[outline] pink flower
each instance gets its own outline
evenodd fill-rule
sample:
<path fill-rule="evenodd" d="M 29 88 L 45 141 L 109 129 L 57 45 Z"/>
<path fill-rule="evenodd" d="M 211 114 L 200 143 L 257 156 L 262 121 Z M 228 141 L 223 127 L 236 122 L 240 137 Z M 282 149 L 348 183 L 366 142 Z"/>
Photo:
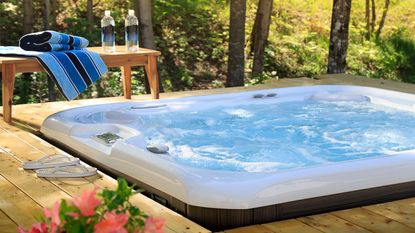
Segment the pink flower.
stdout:
<path fill-rule="evenodd" d="M 164 233 L 164 230 L 165 220 L 161 218 L 150 217 L 145 220 L 145 222 L 144 229 L 142 233 Z"/>
<path fill-rule="evenodd" d="M 94 215 L 95 211 L 95 208 L 102 202 L 97 198 L 96 197 L 96 188 L 92 191 L 84 190 L 81 196 L 73 198 L 72 202 L 80 211 L 83 216 L 89 216 Z"/>
<path fill-rule="evenodd" d="M 79 218 L 79 214 L 75 212 L 67 212 L 66 215 L 69 216 L 73 217 L 74 219 L 78 219 Z"/>
<path fill-rule="evenodd" d="M 21 233 L 48 233 L 46 224 L 44 223 L 36 223 L 32 225 L 32 226 L 27 232 L 21 227 L 18 228 L 18 232 Z"/>
<path fill-rule="evenodd" d="M 105 218 L 95 225 L 94 229 L 94 233 L 127 233 L 127 231 L 124 227 L 128 220 L 129 216 L 128 212 L 127 212 L 123 214 L 119 214 L 117 215 L 114 211 L 112 212 L 108 212 L 105 214 Z"/>
<path fill-rule="evenodd" d="M 51 233 L 55 233 L 57 232 L 61 222 L 60 219 L 59 215 L 60 209 L 60 203 L 56 201 L 52 209 L 53 210 L 51 210 L 47 208 L 44 209 L 44 214 L 46 218 L 51 218 Z"/>

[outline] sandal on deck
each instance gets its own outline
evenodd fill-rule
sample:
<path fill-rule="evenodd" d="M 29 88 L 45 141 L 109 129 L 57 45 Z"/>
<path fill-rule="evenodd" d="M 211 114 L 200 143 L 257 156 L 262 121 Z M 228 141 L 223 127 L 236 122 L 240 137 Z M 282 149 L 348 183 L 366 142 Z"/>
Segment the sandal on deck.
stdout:
<path fill-rule="evenodd" d="M 22 169 L 34 169 L 49 168 L 54 167 L 69 166 L 79 164 L 80 162 L 79 158 L 71 157 L 73 156 L 58 154 L 60 155 L 48 155 L 41 158 L 37 160 L 24 162 L 22 167 L 24 168 Z"/>
<path fill-rule="evenodd" d="M 93 167 L 87 167 L 83 165 L 75 165 L 77 166 L 73 166 L 59 167 L 42 169 L 36 170 L 36 173 L 38 177 L 59 178 L 66 178 L 83 177 L 92 176 L 96 174 L 97 174 L 97 168 Z"/>

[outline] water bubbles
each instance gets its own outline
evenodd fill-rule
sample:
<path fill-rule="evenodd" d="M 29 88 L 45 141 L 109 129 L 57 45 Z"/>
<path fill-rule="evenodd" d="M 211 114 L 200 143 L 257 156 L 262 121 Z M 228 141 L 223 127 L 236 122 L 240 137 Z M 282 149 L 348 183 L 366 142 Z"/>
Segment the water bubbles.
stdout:
<path fill-rule="evenodd" d="M 361 96 L 348 96 L 354 101 L 347 101 L 343 98 L 338 101 L 319 100 L 315 98 L 311 100 L 257 105 L 235 105 L 228 108 L 218 107 L 207 110 L 199 110 L 193 113 L 177 111 L 164 114 L 158 114 L 156 118 L 150 115 L 142 116 L 141 130 L 148 138 L 147 143 L 153 142 L 168 146 L 170 158 L 181 164 L 208 169 L 234 171 L 257 172 L 272 172 L 349 160 L 380 156 L 406 150 L 415 149 L 415 114 L 373 104 Z M 330 96 L 331 99 L 341 98 L 337 96 Z"/>
<path fill-rule="evenodd" d="M 227 109 L 223 111 L 230 115 L 236 116 L 242 118 L 249 118 L 254 116 L 255 115 L 251 112 L 245 109 L 239 108 L 237 108 L 233 109 Z"/>

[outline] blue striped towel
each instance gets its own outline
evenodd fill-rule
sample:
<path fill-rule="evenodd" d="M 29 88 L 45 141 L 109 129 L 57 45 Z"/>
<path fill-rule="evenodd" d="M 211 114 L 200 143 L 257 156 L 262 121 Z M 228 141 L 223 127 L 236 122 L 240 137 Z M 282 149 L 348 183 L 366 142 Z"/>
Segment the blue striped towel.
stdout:
<path fill-rule="evenodd" d="M 75 98 L 90 85 L 99 79 L 104 74 L 107 72 L 107 67 L 98 53 L 92 52 L 85 49 L 79 50 L 69 50 L 45 52 L 27 51 L 15 46 L 0 46 L 0 56 L 23 57 L 34 57 L 38 60 L 45 70 L 57 85 L 60 91 L 67 100 L 71 100 Z"/>
<path fill-rule="evenodd" d="M 89 41 L 83 37 L 75 36 L 71 35 L 48 30 L 49 31 L 45 31 L 27 34 L 22 37 L 19 42 L 19 46 L 23 49 L 29 51 L 38 51 L 45 52 L 50 51 L 73 50 L 77 50 L 88 47 Z"/>

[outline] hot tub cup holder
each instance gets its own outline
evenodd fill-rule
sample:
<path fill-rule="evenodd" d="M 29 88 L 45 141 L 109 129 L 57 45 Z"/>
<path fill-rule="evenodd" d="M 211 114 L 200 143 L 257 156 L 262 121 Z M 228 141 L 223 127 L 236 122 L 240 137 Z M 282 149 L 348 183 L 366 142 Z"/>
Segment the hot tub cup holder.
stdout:
<path fill-rule="evenodd" d="M 114 144 L 119 140 L 123 139 L 123 137 L 122 137 L 117 134 L 110 132 L 104 132 L 106 133 L 98 134 L 92 137 L 95 140 L 108 146 L 112 146 Z"/>
<path fill-rule="evenodd" d="M 119 125 L 107 124 L 80 124 L 71 128 L 70 132 L 70 136 L 78 138 L 81 140 L 92 140 L 107 146 L 111 147 L 119 141 L 127 139 L 135 136 L 140 135 L 140 133 L 125 127 Z"/>

